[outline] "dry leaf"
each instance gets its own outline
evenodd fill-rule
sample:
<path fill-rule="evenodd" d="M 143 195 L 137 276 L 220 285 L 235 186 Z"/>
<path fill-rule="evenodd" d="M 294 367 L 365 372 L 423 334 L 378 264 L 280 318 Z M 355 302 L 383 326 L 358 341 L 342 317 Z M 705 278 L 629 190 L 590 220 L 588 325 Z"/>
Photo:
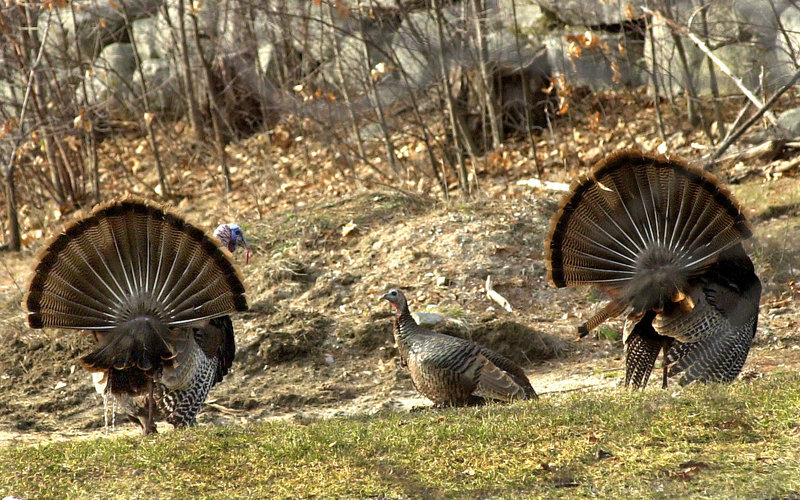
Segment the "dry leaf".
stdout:
<path fill-rule="evenodd" d="M 350 12 L 349 8 L 343 0 L 335 0 L 335 16 L 342 18 L 350 18 Z"/>
<path fill-rule="evenodd" d="M 588 116 L 589 124 L 588 128 L 592 131 L 598 131 L 602 118 L 600 111 L 596 111 L 596 112 Z"/>
<path fill-rule="evenodd" d="M 582 37 L 582 44 L 585 48 L 594 49 L 598 47 L 601 43 L 601 40 L 590 31 L 586 30 Z"/>
<path fill-rule="evenodd" d="M 565 97 L 561 96 L 560 98 L 559 96 L 559 108 L 557 111 L 557 115 L 562 115 L 566 114 L 569 110 L 569 105 Z"/>
<path fill-rule="evenodd" d="M 84 118 L 85 110 L 81 109 L 78 114 L 78 115 L 73 118 L 73 125 L 75 128 L 79 128 L 83 127 Z"/>
<path fill-rule="evenodd" d="M 387 67 L 384 62 L 379 62 L 375 67 L 370 70 L 371 78 L 376 82 L 380 77 L 386 73 Z"/>
<path fill-rule="evenodd" d="M 0 128 L 0 139 L 12 132 L 16 128 L 17 124 L 17 119 L 10 119 L 5 121 Z"/>
<path fill-rule="evenodd" d="M 567 51 L 569 56 L 573 58 L 577 59 L 581 57 L 582 51 L 581 46 L 577 43 L 573 41 L 569 45 Z"/>
<path fill-rule="evenodd" d="M 358 227 L 357 226 L 351 219 L 351 221 L 343 226 L 341 232 L 342 232 L 342 236 L 343 238 L 347 236 Z"/>
<path fill-rule="evenodd" d="M 622 80 L 622 76 L 619 65 L 617 61 L 612 61 L 611 64 L 611 68 L 613 73 L 612 80 L 615 83 L 620 83 Z"/>

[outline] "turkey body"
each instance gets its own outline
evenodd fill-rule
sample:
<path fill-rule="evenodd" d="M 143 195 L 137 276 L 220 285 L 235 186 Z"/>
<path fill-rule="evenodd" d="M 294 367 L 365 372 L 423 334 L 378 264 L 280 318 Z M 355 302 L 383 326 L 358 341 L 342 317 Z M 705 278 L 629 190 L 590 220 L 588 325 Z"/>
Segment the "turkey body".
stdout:
<path fill-rule="evenodd" d="M 535 398 L 536 394 L 523 370 L 510 360 L 483 346 L 467 340 L 438 333 L 419 326 L 411 315 L 404 295 L 398 290 L 392 290 L 382 297 L 393 305 L 397 313 L 395 321 L 394 337 L 403 362 L 408 367 L 414 387 L 423 395 L 433 401 L 437 407 L 481 404 L 487 399 L 506 401 Z"/>
<path fill-rule="evenodd" d="M 91 372 L 98 392 L 112 396 L 133 421 L 140 424 L 145 434 L 156 431 L 155 420 L 162 418 L 177 427 L 193 425 L 212 386 L 221 381 L 231 367 L 235 352 L 235 342 L 230 313 L 248 309 L 241 277 L 228 252 L 220 248 L 220 242 L 159 205 L 141 200 L 128 198 L 102 205 L 72 223 L 41 252 L 25 299 L 29 325 L 34 328 L 54 327 L 89 331 L 95 339 L 95 349 L 81 358 L 81 364 Z"/>
<path fill-rule="evenodd" d="M 669 378 L 680 374 L 679 383 L 704 382 L 731 382 L 740 373 L 756 332 L 761 286 L 753 265 L 741 242 L 751 236 L 751 230 L 739 206 L 730 193 L 712 176 L 677 159 L 631 151 L 624 151 L 609 156 L 593 168 L 592 172 L 574 183 L 551 222 L 550 233 L 545 243 L 546 264 L 550 283 L 556 287 L 595 284 L 612 299 L 604 309 L 579 328 L 581 337 L 608 318 L 621 314 L 626 315 L 626 384 L 644 388 L 659 355 L 665 356 L 661 385 L 666 386 Z"/>

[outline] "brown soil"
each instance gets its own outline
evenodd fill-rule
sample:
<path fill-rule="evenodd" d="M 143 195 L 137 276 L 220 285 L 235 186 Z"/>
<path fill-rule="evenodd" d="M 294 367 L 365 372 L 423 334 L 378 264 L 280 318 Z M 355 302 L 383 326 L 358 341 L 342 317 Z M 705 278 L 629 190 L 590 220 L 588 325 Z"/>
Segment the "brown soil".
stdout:
<path fill-rule="evenodd" d="M 401 195 L 372 192 L 276 215 L 269 221 L 250 222 L 246 227 L 256 253 L 244 268 L 251 309 L 234 317 L 238 346 L 233 372 L 213 390 L 208 404 L 199 417 L 199 423 L 243 422 L 280 417 L 296 418 L 367 413 L 427 404 L 414 391 L 405 369 L 401 368 L 391 340 L 392 319 L 389 306 L 377 299 L 386 288 L 398 286 L 406 290 L 413 310 L 432 309 L 448 317 L 439 330 L 474 339 L 522 363 L 546 405 L 547 393 L 618 384 L 622 371 L 622 341 L 593 338 L 574 342 L 574 326 L 603 303 L 592 289 L 555 290 L 546 285 L 542 260 L 542 240 L 558 194 L 542 193 L 514 201 L 487 200 L 466 204 L 420 204 Z M 26 329 L 19 304 L 32 255 L 5 257 L 7 271 L 0 280 L 6 308 L 0 355 L 0 439 L 20 442 L 102 432 L 105 424 L 102 400 L 76 360 L 90 346 L 88 338 L 72 331 L 43 331 Z M 798 362 L 795 304 L 785 284 L 796 270 L 764 256 L 757 264 L 766 283 L 758 340 L 744 371 L 750 377 L 793 366 Z M 774 254 L 772 228 L 780 220 L 770 218 L 756 224 L 758 238 L 752 244 L 755 257 Z M 508 299 L 515 311 L 507 312 L 487 298 L 483 285 L 490 274 L 496 290 Z M 342 227 L 354 220 L 357 228 L 342 237 Z M 785 250 L 779 262 L 796 262 Z M 610 324 L 619 331 L 620 322 Z"/>

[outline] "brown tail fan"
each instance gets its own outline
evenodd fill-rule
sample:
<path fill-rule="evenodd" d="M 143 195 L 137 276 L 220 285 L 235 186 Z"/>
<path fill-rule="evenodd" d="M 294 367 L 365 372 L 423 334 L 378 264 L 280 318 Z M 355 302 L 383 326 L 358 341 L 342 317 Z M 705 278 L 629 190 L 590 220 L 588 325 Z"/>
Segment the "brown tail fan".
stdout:
<path fill-rule="evenodd" d="M 714 262 L 718 255 L 751 235 L 751 230 L 738 204 L 713 176 L 680 160 L 628 150 L 611 155 L 595 166 L 590 174 L 577 180 L 563 199 L 551 225 L 545 248 L 548 278 L 555 287 L 594 283 L 607 292 L 622 308 L 636 313 L 659 308 L 679 297 L 688 280 L 699 275 Z"/>
<path fill-rule="evenodd" d="M 170 329 L 199 323 L 247 309 L 241 277 L 227 252 L 218 247 L 218 242 L 177 215 L 154 203 L 131 198 L 125 198 L 102 205 L 67 226 L 40 254 L 24 302 L 28 312 L 28 321 L 31 328 L 53 327 L 96 331 L 98 348 L 83 359 L 88 369 L 125 369 L 133 367 L 149 372 L 175 356 L 171 348 Z"/>
<path fill-rule="evenodd" d="M 563 199 L 551 223 L 550 232 L 545 244 L 546 264 L 550 283 L 559 287 L 593 283 L 610 296 L 611 302 L 578 329 L 581 337 L 610 317 L 625 313 L 634 328 L 626 339 L 626 385 L 645 387 L 657 359 L 663 353 L 662 387 L 670 377 L 681 374 L 680 383 L 733 381 L 741 370 L 756 332 L 761 288 L 755 269 L 742 244 L 752 232 L 738 204 L 713 176 L 678 159 L 632 151 L 623 151 L 609 156 L 594 167 L 590 174 L 577 180 Z"/>

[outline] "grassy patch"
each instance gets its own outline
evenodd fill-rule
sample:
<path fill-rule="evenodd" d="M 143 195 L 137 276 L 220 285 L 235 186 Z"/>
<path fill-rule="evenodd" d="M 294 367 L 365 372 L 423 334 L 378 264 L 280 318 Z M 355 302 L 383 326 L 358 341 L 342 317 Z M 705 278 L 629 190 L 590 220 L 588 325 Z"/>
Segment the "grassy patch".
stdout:
<path fill-rule="evenodd" d="M 244 427 L 224 426 L 185 430 L 149 438 L 114 437 L 0 450 L 0 494 L 34 498 L 157 497 L 161 498 L 212 497 L 283 498 L 311 497 L 508 497 L 603 496 L 649 498 L 654 497 L 766 498 L 800 491 L 800 444 L 797 409 L 800 405 L 800 377 L 784 373 L 767 379 L 727 386 L 692 387 L 676 393 L 651 389 L 640 394 L 621 390 L 583 394 L 556 395 L 514 405 L 413 413 L 382 413 L 372 416 L 315 421 L 305 425 L 282 422 L 261 423 Z"/>

